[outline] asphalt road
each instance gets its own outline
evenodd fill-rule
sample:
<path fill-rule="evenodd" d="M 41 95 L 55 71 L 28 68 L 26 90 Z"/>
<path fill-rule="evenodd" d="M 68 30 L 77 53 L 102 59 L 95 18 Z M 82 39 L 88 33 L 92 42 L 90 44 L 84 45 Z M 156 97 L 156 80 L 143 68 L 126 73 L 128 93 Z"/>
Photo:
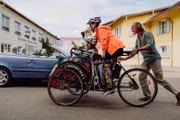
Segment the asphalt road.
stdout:
<path fill-rule="evenodd" d="M 180 106 L 175 105 L 176 101 L 175 96 L 170 93 L 163 88 L 159 86 L 159 92 L 157 97 L 154 102 L 147 106 L 142 108 L 137 108 L 126 105 L 120 98 L 117 93 L 113 96 L 111 96 L 106 98 L 102 98 L 99 96 L 103 93 L 99 92 L 91 92 L 86 96 L 82 97 L 78 104 L 70 107 L 62 107 L 57 105 L 49 98 L 46 87 L 30 86 L 26 86 L 20 85 L 22 86 L 16 86 L 8 88 L 0 88 L 0 120 L 180 120 Z M 176 78 L 169 78 L 170 82 L 180 89 L 180 79 Z"/>

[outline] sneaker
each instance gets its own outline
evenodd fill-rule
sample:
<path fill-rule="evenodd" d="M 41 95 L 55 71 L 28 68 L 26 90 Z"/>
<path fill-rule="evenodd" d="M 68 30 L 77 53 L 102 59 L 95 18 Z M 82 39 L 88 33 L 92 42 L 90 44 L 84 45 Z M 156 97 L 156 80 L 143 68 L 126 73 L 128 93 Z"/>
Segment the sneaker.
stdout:
<path fill-rule="evenodd" d="M 103 97 L 105 97 L 113 95 L 115 92 L 114 90 L 109 90 L 105 92 L 102 96 Z"/>
<path fill-rule="evenodd" d="M 113 81 L 114 82 L 118 82 L 119 79 L 118 78 L 114 78 Z"/>
<path fill-rule="evenodd" d="M 140 101 L 147 101 L 152 97 L 144 97 L 142 98 L 137 99 Z"/>
<path fill-rule="evenodd" d="M 177 101 L 176 105 L 179 106 L 180 106 L 180 96 L 176 96 Z"/>

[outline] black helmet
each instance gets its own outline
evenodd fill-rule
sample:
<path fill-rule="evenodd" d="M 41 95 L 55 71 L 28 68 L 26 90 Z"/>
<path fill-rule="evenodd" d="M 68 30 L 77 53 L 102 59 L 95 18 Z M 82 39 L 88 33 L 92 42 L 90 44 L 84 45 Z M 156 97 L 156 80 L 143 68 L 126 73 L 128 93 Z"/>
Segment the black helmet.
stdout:
<path fill-rule="evenodd" d="M 100 24 L 101 22 L 101 18 L 99 17 L 93 17 L 95 18 L 91 18 L 87 23 L 89 25 L 93 23 Z"/>

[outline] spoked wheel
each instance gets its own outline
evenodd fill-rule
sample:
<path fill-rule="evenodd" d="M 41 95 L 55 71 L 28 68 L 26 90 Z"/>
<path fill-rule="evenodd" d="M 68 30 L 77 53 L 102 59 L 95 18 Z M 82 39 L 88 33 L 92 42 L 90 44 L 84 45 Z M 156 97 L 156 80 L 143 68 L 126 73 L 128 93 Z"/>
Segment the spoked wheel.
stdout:
<path fill-rule="evenodd" d="M 74 88 L 76 89 L 69 88 L 68 91 L 73 95 L 79 95 L 80 92 L 78 92 L 82 89 L 78 88 Z M 83 91 L 83 95 L 89 92 L 89 87 L 88 89 L 87 85 L 84 84 L 84 85 L 83 89 L 84 87 Z"/>
<path fill-rule="evenodd" d="M 145 70 L 138 68 L 134 68 L 129 70 L 123 74 L 118 82 L 118 87 L 117 85 L 118 92 L 122 100 L 126 103 L 132 106 L 138 107 L 142 107 L 149 104 L 150 103 L 154 100 L 157 94 L 158 90 L 157 82 L 156 81 L 153 75 L 149 72 Z"/>
<path fill-rule="evenodd" d="M 12 78 L 10 72 L 5 68 L 0 67 L 0 87 L 4 87 L 11 86 L 12 82 L 11 80 Z"/>
<path fill-rule="evenodd" d="M 63 106 L 69 106 L 75 104 L 80 99 L 83 94 L 83 85 L 82 81 L 78 75 L 73 71 L 69 69 L 57 69 L 52 75 L 49 80 L 48 85 L 48 92 L 51 99 L 57 104 Z M 76 95 L 72 94 L 76 90 Z"/>

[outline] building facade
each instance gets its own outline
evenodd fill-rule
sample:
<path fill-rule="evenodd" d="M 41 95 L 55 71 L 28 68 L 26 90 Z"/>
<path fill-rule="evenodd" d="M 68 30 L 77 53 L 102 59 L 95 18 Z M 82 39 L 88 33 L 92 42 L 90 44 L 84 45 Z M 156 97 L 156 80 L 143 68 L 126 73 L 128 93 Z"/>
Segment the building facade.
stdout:
<path fill-rule="evenodd" d="M 69 53 L 72 47 L 73 49 L 74 45 L 71 43 L 74 42 L 77 46 L 81 46 L 81 42 L 83 41 L 83 38 L 77 37 L 62 37 L 58 38 L 60 39 L 60 47 L 62 47 L 65 51 Z"/>
<path fill-rule="evenodd" d="M 125 45 L 126 45 L 125 50 L 133 50 L 135 47 L 135 42 L 137 37 L 136 35 L 132 33 L 131 29 L 132 23 L 137 22 L 137 21 L 142 23 L 145 29 L 149 30 L 149 29 L 148 25 L 144 25 L 143 23 L 144 23 L 148 20 L 153 17 L 170 8 L 171 7 L 162 7 L 164 8 L 160 8 L 152 10 L 145 11 L 137 13 L 130 14 L 121 16 L 114 20 L 106 23 L 103 25 L 107 25 L 110 26 L 115 35 L 121 40 L 122 40 Z M 141 54 L 140 54 L 135 57 L 127 61 L 122 63 L 129 66 L 139 66 L 143 61 Z M 158 49 L 158 47 L 159 41 L 156 41 L 156 45 Z"/>
<path fill-rule="evenodd" d="M 43 28 L 13 8 L 4 2 L 2 1 L 0 1 L 0 52 L 6 52 L 4 51 L 11 52 L 12 52 L 13 48 L 18 48 L 18 52 L 20 52 L 20 49 L 24 48 L 27 52 L 26 53 L 28 54 L 32 54 L 34 49 L 41 49 L 42 47 L 41 39 L 47 40 L 48 39 L 51 44 L 61 45 L 60 44 L 59 38 L 54 35 Z"/>
<path fill-rule="evenodd" d="M 180 68 L 180 61 L 179 63 L 180 56 L 179 52 L 180 48 L 180 29 L 179 31 L 180 23 L 180 1 L 170 7 L 166 10 L 160 13 L 146 21 L 144 24 L 148 30 L 150 30 L 153 34 L 156 41 L 157 48 L 159 51 L 163 59 L 162 58 L 162 62 L 163 66 L 177 67 Z"/>

